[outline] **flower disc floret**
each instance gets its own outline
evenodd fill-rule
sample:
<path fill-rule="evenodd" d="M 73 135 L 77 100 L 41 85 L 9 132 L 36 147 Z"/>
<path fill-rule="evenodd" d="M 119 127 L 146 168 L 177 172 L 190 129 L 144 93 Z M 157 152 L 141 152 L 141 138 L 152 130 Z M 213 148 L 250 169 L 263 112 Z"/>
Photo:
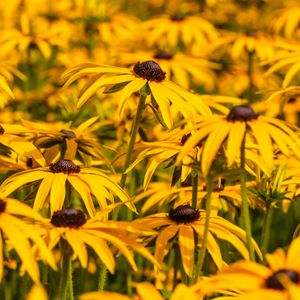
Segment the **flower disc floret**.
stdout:
<path fill-rule="evenodd" d="M 80 167 L 76 165 L 70 160 L 68 160 L 62 159 L 53 164 L 50 164 L 50 171 L 53 173 L 65 173 L 63 174 L 79 173 L 80 171 Z"/>
<path fill-rule="evenodd" d="M 0 200 L 0 213 L 3 213 L 5 210 L 6 206 L 6 202 L 1 199 Z"/>
<path fill-rule="evenodd" d="M 67 138 L 76 138 L 76 135 L 73 131 L 69 130 L 62 129 L 60 132 L 66 135 Z"/>
<path fill-rule="evenodd" d="M 181 14 L 175 14 L 173 15 L 169 18 L 173 21 L 180 22 L 184 20 L 185 18 L 185 16 Z"/>
<path fill-rule="evenodd" d="M 174 209 L 171 209 L 168 216 L 171 220 L 176 222 L 179 223 L 190 223 L 195 221 L 199 219 L 200 215 L 200 212 L 189 205 L 181 205 Z"/>
<path fill-rule="evenodd" d="M 162 71 L 161 67 L 157 63 L 152 60 L 147 61 L 143 62 L 138 62 L 134 65 L 133 69 L 136 75 L 140 77 L 149 81 L 161 82 L 162 81 L 166 78 L 166 72 Z"/>
<path fill-rule="evenodd" d="M 283 269 L 282 269 L 275 272 L 269 277 L 266 279 L 265 284 L 266 288 L 271 289 L 279 290 L 283 290 L 285 289 L 283 283 L 282 285 L 281 277 L 285 276 L 292 282 L 297 284 L 300 282 L 300 278 L 299 273 L 293 270 Z"/>
<path fill-rule="evenodd" d="M 62 227 L 77 228 L 85 224 L 86 222 L 86 218 L 83 212 L 80 210 L 73 208 L 65 208 L 65 209 L 54 212 L 51 218 L 51 224 L 52 224 L 57 227 Z"/>
<path fill-rule="evenodd" d="M 170 60 L 173 58 L 173 55 L 164 51 L 160 50 L 159 51 L 158 50 L 154 56 L 155 59 L 159 59 Z"/>
<path fill-rule="evenodd" d="M 230 111 L 227 117 L 227 121 L 234 122 L 239 121 L 244 122 L 251 121 L 257 119 L 259 115 L 256 113 L 254 111 L 250 106 L 244 105 L 237 105 L 239 106 L 234 106 Z"/>

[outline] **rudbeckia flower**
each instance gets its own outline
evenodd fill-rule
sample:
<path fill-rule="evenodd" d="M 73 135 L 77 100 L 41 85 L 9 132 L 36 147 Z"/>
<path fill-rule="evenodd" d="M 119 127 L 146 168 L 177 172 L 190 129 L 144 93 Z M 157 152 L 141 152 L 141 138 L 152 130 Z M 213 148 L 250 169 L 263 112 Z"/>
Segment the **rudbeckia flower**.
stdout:
<path fill-rule="evenodd" d="M 166 46 L 174 49 L 181 43 L 187 47 L 195 45 L 208 47 L 206 46 L 213 44 L 218 39 L 219 35 L 218 31 L 215 28 L 210 22 L 198 15 L 191 15 L 175 14 L 167 17 L 166 15 L 153 18 L 144 22 L 143 27 L 145 31 L 145 40 L 148 45 L 153 46 L 151 45 Z"/>
<path fill-rule="evenodd" d="M 20 23 L 20 29 L 17 29 L 17 27 L 3 30 L 1 32 L 0 42 L 2 53 L 9 53 L 16 48 L 22 55 L 30 49 L 30 45 L 35 45 L 44 57 L 44 58 L 49 59 L 51 55 L 52 51 L 52 46 L 64 46 L 66 41 L 64 35 L 62 36 L 64 29 L 68 31 L 68 27 L 64 28 L 61 23 L 59 27 L 50 25 L 45 19 L 36 17 L 35 21 L 33 23 L 30 19 L 30 16 L 26 13 L 22 13 L 19 19 Z"/>
<path fill-rule="evenodd" d="M 105 208 L 107 205 L 107 199 L 113 200 L 111 192 L 116 194 L 120 200 L 124 202 L 131 210 L 135 211 L 134 205 L 130 200 L 128 195 L 107 175 L 100 170 L 95 168 L 87 168 L 78 166 L 70 160 L 60 160 L 55 163 L 50 165 L 49 167 L 37 168 L 16 173 L 8 178 L 3 182 L 0 190 L 3 195 L 9 195 L 22 186 L 28 183 L 39 181 L 38 187 L 33 206 L 34 211 L 42 208 L 48 196 L 50 196 L 50 206 L 51 212 L 59 210 L 62 208 L 65 200 L 66 192 L 66 183 L 70 184 L 72 188 L 78 192 L 81 197 L 88 212 L 92 217 L 96 212 L 92 196 L 94 196 L 101 208 Z"/>
<path fill-rule="evenodd" d="M 11 149 L 21 156 L 30 157 L 34 159 L 40 166 L 44 166 L 46 163 L 44 158 L 40 151 L 34 146 L 34 144 L 24 137 L 28 134 L 28 130 L 24 127 L 20 125 L 8 124 L 1 124 L 0 127 L 1 144 Z"/>
<path fill-rule="evenodd" d="M 131 222 L 113 221 L 99 221 L 98 218 L 87 219 L 82 211 L 74 208 L 66 208 L 62 210 L 55 211 L 49 221 L 54 227 L 46 232 L 44 238 L 48 241 L 50 249 L 53 249 L 62 238 L 68 243 L 79 260 L 83 268 L 86 268 L 88 264 L 88 257 L 87 246 L 91 247 L 96 253 L 99 258 L 112 274 L 115 270 L 115 261 L 113 256 L 114 248 L 120 251 L 135 271 L 137 268 L 131 250 L 135 251 L 143 256 L 152 263 L 158 264 L 148 250 L 141 244 L 136 241 L 137 236 L 150 236 L 156 233 Z M 113 244 L 113 248 L 109 247 L 108 243 Z"/>
<path fill-rule="evenodd" d="M 204 229 L 206 214 L 204 210 L 197 210 L 188 205 L 182 205 L 170 210 L 169 214 L 159 213 L 135 220 L 138 224 L 142 224 L 147 228 L 156 228 L 160 231 L 156 239 L 154 256 L 161 265 L 175 240 L 179 245 L 183 267 L 186 274 L 191 277 L 193 269 L 195 247 L 201 247 Z M 222 269 L 224 265 L 220 249 L 215 238 L 222 239 L 232 244 L 240 253 L 244 258 L 249 259 L 249 255 L 247 249 L 243 243 L 246 239 L 246 235 L 244 231 L 221 217 L 215 216 L 211 216 L 209 225 L 207 241 L 207 249 L 218 269 Z M 252 242 L 258 254 L 261 254 L 254 240 Z"/>
<path fill-rule="evenodd" d="M 92 117 L 79 125 L 76 129 L 69 123 L 65 124 L 60 122 L 52 124 L 22 120 L 23 125 L 35 134 L 33 141 L 36 146 L 40 149 L 45 149 L 43 154 L 49 164 L 54 160 L 58 158 L 72 160 L 79 159 L 86 163 L 88 161 L 87 157 L 96 157 L 106 161 L 101 150 L 101 146 L 98 142 L 95 136 L 91 135 L 92 127 L 99 118 L 97 117 Z"/>
<path fill-rule="evenodd" d="M 300 239 L 298 238 L 293 240 L 286 253 L 281 248 L 276 250 L 274 253 L 265 255 L 269 266 L 261 265 L 255 262 L 241 261 L 233 264 L 227 267 L 209 280 L 206 287 L 211 292 L 220 292 L 226 295 L 228 293 L 233 290 L 237 290 L 241 292 L 241 294 L 229 299 L 245 300 L 252 299 L 278 300 L 299 299 L 300 293 L 300 266 L 298 257 L 300 246 Z M 291 288 L 295 294 L 291 298 Z"/>
<path fill-rule="evenodd" d="M 62 76 L 66 82 L 64 86 L 67 86 L 76 80 L 90 74 L 91 77 L 83 87 L 80 94 L 77 106 L 80 107 L 94 94 L 99 90 L 106 92 L 120 90 L 122 90 L 119 100 L 119 111 L 122 116 L 125 104 L 130 95 L 140 90 L 146 86 L 151 97 L 151 102 L 153 107 L 158 107 L 162 116 L 164 122 L 169 129 L 173 124 L 173 117 L 171 113 L 170 103 L 172 103 L 184 117 L 188 118 L 197 113 L 208 116 L 211 115 L 209 107 L 200 99 L 195 95 L 184 90 L 172 82 L 165 79 L 167 75 L 155 61 L 150 60 L 136 63 L 132 69 L 104 65 L 90 64 L 83 64 L 66 71 Z"/>
<path fill-rule="evenodd" d="M 258 31 L 249 31 L 244 33 L 226 32 L 224 34 L 224 40 L 221 40 L 220 45 L 224 47 L 224 45 L 229 45 L 229 52 L 234 59 L 240 58 L 252 53 L 261 61 L 273 59 L 275 55 L 274 40 L 269 36 L 262 32 Z"/>
<path fill-rule="evenodd" d="M 3 242 L 9 244 L 12 249 L 14 249 L 22 261 L 23 267 L 29 274 L 33 281 L 39 282 L 40 274 L 38 265 L 36 259 L 32 253 L 30 239 L 37 248 L 38 248 L 41 258 L 47 262 L 55 270 L 56 266 L 54 258 L 51 252 L 47 247 L 45 243 L 33 226 L 31 226 L 30 222 L 41 222 L 42 218 L 38 213 L 34 211 L 28 206 L 14 199 L 8 198 L 0 198 L 0 227 L 1 231 L 0 236 L 0 282 L 3 277 L 3 262 L 4 256 L 3 254 L 4 246 Z"/>
<path fill-rule="evenodd" d="M 186 142 L 177 158 L 178 162 L 182 160 L 189 152 L 194 147 L 198 144 L 203 142 L 203 148 L 201 156 L 201 168 L 204 174 L 208 174 L 212 164 L 220 148 L 225 145 L 225 153 L 227 157 L 227 163 L 229 167 L 232 166 L 236 159 L 240 157 L 240 151 L 243 140 L 246 139 L 246 148 L 249 143 L 255 144 L 261 157 L 271 171 L 274 164 L 273 158 L 274 154 L 274 147 L 272 142 L 284 155 L 288 156 L 291 149 L 297 157 L 300 157 L 300 141 L 298 137 L 291 127 L 283 121 L 271 117 L 261 116 L 254 112 L 250 106 L 240 105 L 232 108 L 227 116 L 214 116 L 210 118 L 200 117 L 199 122 L 192 130 L 198 129 Z"/>
<path fill-rule="evenodd" d="M 165 299 L 157 289 L 153 285 L 148 282 L 143 282 L 135 284 L 137 294 L 134 299 L 139 300 L 163 300 Z M 120 300 L 128 300 L 133 299 L 128 296 L 116 293 L 103 291 L 105 292 L 92 292 L 81 295 L 79 299 L 82 300 L 99 300 L 103 299 Z M 201 300 L 202 298 L 192 290 L 194 289 L 188 287 L 183 284 L 178 284 L 174 291 L 169 299 L 172 300 L 183 300 L 187 299 L 192 300 Z"/>
<path fill-rule="evenodd" d="M 184 89 L 190 89 L 191 83 L 192 82 L 202 85 L 208 90 L 212 90 L 216 81 L 216 77 L 213 70 L 219 68 L 218 64 L 209 61 L 201 57 L 193 56 L 178 52 L 169 52 L 161 50 L 157 50 L 155 51 L 133 51 L 129 53 L 121 53 L 119 59 L 118 59 L 122 64 L 131 65 L 138 61 L 155 60 L 166 73 L 166 78 L 173 81 Z"/>

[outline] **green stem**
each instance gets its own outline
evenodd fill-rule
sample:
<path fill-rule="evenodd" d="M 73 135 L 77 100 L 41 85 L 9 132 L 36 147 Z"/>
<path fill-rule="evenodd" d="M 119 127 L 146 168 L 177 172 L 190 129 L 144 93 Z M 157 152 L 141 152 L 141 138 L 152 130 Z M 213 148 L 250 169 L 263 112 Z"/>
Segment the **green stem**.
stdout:
<path fill-rule="evenodd" d="M 261 241 L 261 251 L 264 259 L 265 261 L 265 256 L 268 250 L 269 243 L 270 237 L 270 232 L 272 220 L 274 209 L 272 205 L 272 203 L 268 208 L 268 209 L 264 217 L 264 221 L 263 225 Z"/>
<path fill-rule="evenodd" d="M 145 105 L 145 103 L 147 95 L 145 94 L 141 94 L 136 113 L 135 118 L 134 118 L 131 132 L 130 139 L 127 152 L 123 169 L 123 171 L 120 183 L 121 188 L 125 188 L 127 173 L 125 173 L 126 169 L 128 168 L 131 161 L 131 157 L 133 152 L 137 134 L 140 122 Z"/>
<path fill-rule="evenodd" d="M 241 196 L 242 200 L 241 207 L 241 213 L 243 221 L 244 228 L 246 233 L 246 242 L 249 253 L 250 258 L 253 262 L 255 260 L 254 249 L 253 250 L 252 237 L 251 222 L 249 208 L 248 201 L 246 184 L 247 180 L 247 174 L 245 168 L 245 136 L 244 138 L 241 147 L 241 155 L 240 159 L 241 163 Z"/>
<path fill-rule="evenodd" d="M 251 104 L 254 100 L 255 87 L 254 83 L 253 72 L 254 52 L 253 51 L 249 51 L 248 54 L 248 67 L 247 72 L 249 81 L 248 98 L 248 99 Z"/>
<path fill-rule="evenodd" d="M 126 281 L 126 288 L 128 296 L 131 297 L 133 296 L 132 281 L 132 273 L 130 269 L 127 270 Z"/>
<path fill-rule="evenodd" d="M 73 281 L 73 270 L 71 256 L 70 257 L 69 262 L 68 279 L 68 284 L 69 290 L 68 288 L 69 293 L 68 296 L 69 294 L 68 300 L 74 300 L 74 296 Z"/>
<path fill-rule="evenodd" d="M 71 284 L 73 287 L 72 280 L 72 272 L 71 257 L 70 253 L 67 252 L 69 251 L 62 251 L 61 273 L 61 274 L 59 286 L 59 293 L 58 295 L 60 300 L 74 299 L 71 297 L 70 299 L 70 295 L 73 290 L 70 286 Z"/>
<path fill-rule="evenodd" d="M 173 285 L 173 291 L 177 285 L 177 277 L 179 265 L 180 257 L 179 251 L 176 250 L 176 246 L 175 245 L 174 249 L 172 249 L 174 252 L 174 268 Z"/>
<path fill-rule="evenodd" d="M 196 174 L 196 175 L 192 177 L 192 207 L 195 209 L 197 209 L 197 205 L 198 191 L 198 174 Z"/>
<path fill-rule="evenodd" d="M 103 265 L 100 268 L 99 278 L 98 285 L 98 291 L 103 291 L 105 287 L 107 275 L 107 267 Z"/>
<path fill-rule="evenodd" d="M 207 190 L 206 199 L 206 214 L 203 234 L 202 243 L 199 253 L 197 265 L 196 264 L 195 281 L 199 277 L 202 271 L 202 269 L 206 252 L 207 242 L 208 233 L 210 217 L 211 209 L 211 198 L 213 190 L 214 181 L 214 177 L 209 175 L 208 174 L 206 181 Z"/>

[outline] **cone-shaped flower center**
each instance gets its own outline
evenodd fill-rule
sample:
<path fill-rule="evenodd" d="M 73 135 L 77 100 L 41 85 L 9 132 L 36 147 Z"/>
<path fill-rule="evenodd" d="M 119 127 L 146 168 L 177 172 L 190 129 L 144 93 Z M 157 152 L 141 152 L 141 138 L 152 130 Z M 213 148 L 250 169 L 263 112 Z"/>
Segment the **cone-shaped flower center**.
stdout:
<path fill-rule="evenodd" d="M 52 224 L 57 227 L 62 227 L 77 228 L 85 224 L 86 223 L 86 219 L 84 213 L 80 210 L 73 208 L 65 208 L 65 209 L 54 212 L 51 218 L 51 224 Z"/>
<path fill-rule="evenodd" d="M 290 103 L 294 103 L 298 100 L 294 97 L 290 97 L 292 98 L 289 98 L 287 102 Z"/>
<path fill-rule="evenodd" d="M 185 16 L 181 14 L 175 14 L 173 15 L 169 18 L 173 21 L 181 22 L 182 21 L 185 19 Z"/>
<path fill-rule="evenodd" d="M 234 106 L 230 111 L 227 117 L 227 121 L 233 122 L 237 121 L 241 121 L 244 122 L 254 120 L 258 118 L 258 114 L 254 112 L 252 108 L 250 106 L 244 105 L 237 105 L 239 106 Z"/>
<path fill-rule="evenodd" d="M 70 130 L 66 130 L 64 129 L 60 131 L 61 133 L 66 134 L 64 135 L 68 138 L 76 138 L 76 134 L 72 131 Z"/>
<path fill-rule="evenodd" d="M 174 221 L 178 223 L 190 223 L 196 221 L 198 218 L 199 220 L 200 212 L 189 205 L 181 205 L 174 209 L 171 209 L 168 216 L 172 221 Z"/>
<path fill-rule="evenodd" d="M 265 286 L 270 289 L 283 290 L 284 290 L 284 285 L 282 284 L 281 277 L 286 276 L 291 282 L 296 283 L 296 284 L 300 282 L 300 278 L 299 273 L 293 270 L 283 269 L 280 270 L 275 272 L 271 275 L 271 276 L 267 278 L 265 282 Z"/>
<path fill-rule="evenodd" d="M 161 50 L 159 50 L 159 52 L 158 50 L 154 56 L 154 59 L 160 59 L 171 60 L 173 57 L 173 55 Z"/>
<path fill-rule="evenodd" d="M 0 199 L 0 213 L 4 212 L 6 207 L 6 202 Z"/>
<path fill-rule="evenodd" d="M 3 127 L 0 125 L 0 135 L 4 134 L 5 131 Z"/>
<path fill-rule="evenodd" d="M 70 160 L 67 160 L 63 159 L 53 164 L 50 164 L 50 171 L 54 173 L 63 173 L 67 174 L 74 173 L 79 173 L 80 171 L 80 167 L 76 165 Z"/>
<path fill-rule="evenodd" d="M 166 76 L 166 74 L 157 63 L 151 60 L 143 62 L 142 63 L 138 62 L 134 65 L 133 69 L 136 75 L 145 79 L 149 81 L 151 81 L 160 82 L 164 80 Z"/>

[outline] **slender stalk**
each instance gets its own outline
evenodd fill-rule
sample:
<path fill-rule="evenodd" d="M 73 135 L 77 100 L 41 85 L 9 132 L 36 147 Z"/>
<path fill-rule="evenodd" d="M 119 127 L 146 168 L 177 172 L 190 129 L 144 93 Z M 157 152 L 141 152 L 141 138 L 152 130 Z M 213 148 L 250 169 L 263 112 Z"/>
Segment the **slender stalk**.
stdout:
<path fill-rule="evenodd" d="M 130 270 L 128 273 L 127 271 L 126 280 L 126 288 L 128 296 L 131 297 L 133 296 L 132 281 L 132 273 Z"/>
<path fill-rule="evenodd" d="M 145 94 L 141 94 L 136 113 L 135 117 L 133 121 L 130 139 L 127 152 L 123 169 L 123 171 L 120 183 L 121 188 L 125 188 L 127 174 L 125 172 L 127 168 L 128 168 L 131 161 L 131 157 L 133 152 L 137 134 L 140 122 L 145 105 L 145 103 L 147 95 Z"/>
<path fill-rule="evenodd" d="M 98 285 L 98 291 L 103 291 L 105 287 L 107 276 L 107 270 L 106 266 L 102 265 L 100 268 L 99 278 Z"/>
<path fill-rule="evenodd" d="M 199 276 L 201 274 L 205 256 L 206 252 L 207 242 L 208 233 L 210 217 L 211 209 L 211 198 L 213 190 L 214 181 L 214 177 L 209 175 L 208 174 L 206 181 L 207 190 L 206 199 L 206 214 L 204 228 L 202 241 L 202 245 L 199 252 L 198 261 L 196 266 L 195 279 L 196 280 Z"/>
<path fill-rule="evenodd" d="M 61 273 L 61 274 L 59 286 L 59 293 L 58 295 L 61 300 L 73 299 L 73 294 L 70 299 L 70 295 L 72 291 L 73 293 L 73 289 L 71 289 L 70 285 L 74 286 L 73 285 L 72 280 L 72 270 L 71 259 L 71 255 L 68 250 L 66 251 L 62 250 L 62 251 Z"/>
<path fill-rule="evenodd" d="M 243 225 L 246 233 L 246 242 L 249 253 L 250 258 L 253 262 L 255 260 L 254 249 L 253 250 L 252 237 L 251 222 L 249 208 L 248 201 L 246 184 L 247 180 L 247 174 L 245 170 L 245 136 L 244 138 L 241 147 L 241 153 L 240 157 L 241 165 L 241 195 L 242 199 L 241 208 L 241 213 L 243 221 Z"/>
<path fill-rule="evenodd" d="M 69 262 L 68 279 L 68 300 L 74 300 L 74 296 L 73 281 L 73 270 L 71 256 L 70 257 Z"/>
<path fill-rule="evenodd" d="M 180 255 L 179 256 L 179 251 L 176 251 L 176 249 L 174 246 L 175 249 L 171 249 L 174 251 L 174 268 L 173 285 L 173 291 L 177 285 L 177 277 L 179 265 Z"/>
<path fill-rule="evenodd" d="M 196 175 L 192 177 L 192 207 L 196 209 L 197 209 L 198 187 L 198 174 L 196 174 Z"/>
<path fill-rule="evenodd" d="M 264 217 L 263 227 L 262 231 L 261 244 L 261 251 L 264 259 L 265 261 L 265 256 L 268 250 L 269 243 L 270 237 L 270 232 L 274 208 L 271 203 L 271 205 L 268 208 L 268 209 Z"/>
<path fill-rule="evenodd" d="M 247 71 L 249 82 L 248 95 L 248 99 L 251 104 L 254 100 L 255 88 L 253 74 L 254 76 L 253 71 L 254 53 L 253 51 L 248 51 L 248 66 Z"/>

